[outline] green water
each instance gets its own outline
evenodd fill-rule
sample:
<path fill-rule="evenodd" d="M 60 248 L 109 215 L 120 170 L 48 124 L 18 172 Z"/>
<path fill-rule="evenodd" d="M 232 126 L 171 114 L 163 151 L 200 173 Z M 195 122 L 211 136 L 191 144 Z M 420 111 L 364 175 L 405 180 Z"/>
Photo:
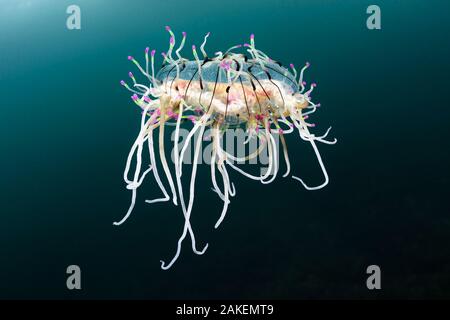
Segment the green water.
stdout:
<path fill-rule="evenodd" d="M 81 8 L 82 30 L 69 31 L 66 27 L 66 7 L 74 1 L 3 0 L 0 4 L 0 173 L 0 298 L 339 298 L 405 298 L 450 297 L 449 140 L 449 80 L 448 1 L 377 1 L 382 13 L 382 30 L 367 30 L 365 10 L 373 1 L 302 0 L 290 1 L 75 1 Z M 211 53 L 248 40 L 249 34 L 255 33 L 258 47 L 284 64 L 312 62 L 306 80 L 319 83 L 314 95 L 324 107 L 313 116 L 318 134 L 333 126 L 331 135 L 339 138 L 336 146 L 319 146 L 331 179 L 329 186 L 317 192 L 306 191 L 295 180 L 279 177 L 273 184 L 263 185 L 230 172 L 238 192 L 219 230 L 213 228 L 223 203 L 210 189 L 209 168 L 200 168 L 192 223 L 200 246 L 210 243 L 205 256 L 195 256 L 186 241 L 180 258 L 170 271 L 160 271 L 159 259 L 171 260 L 183 223 L 181 209 L 165 202 L 148 206 L 142 200 L 160 195 L 155 182 L 148 182 L 138 194 L 138 202 L 131 218 L 119 228 L 111 224 L 125 214 L 131 196 L 121 179 L 126 157 L 139 128 L 139 112 L 119 83 L 133 67 L 126 56 L 142 57 L 145 46 L 166 51 L 168 41 L 165 24 L 178 32 L 187 31 L 190 41 L 199 45 L 207 31 L 212 32 L 206 49 Z M 294 172 L 311 184 L 320 182 L 321 176 L 311 148 L 295 136 L 287 138 Z M 77 263 L 82 269 L 82 291 L 66 290 L 66 266 Z M 366 290 L 366 266 L 378 264 L 382 271 L 382 291 Z"/>

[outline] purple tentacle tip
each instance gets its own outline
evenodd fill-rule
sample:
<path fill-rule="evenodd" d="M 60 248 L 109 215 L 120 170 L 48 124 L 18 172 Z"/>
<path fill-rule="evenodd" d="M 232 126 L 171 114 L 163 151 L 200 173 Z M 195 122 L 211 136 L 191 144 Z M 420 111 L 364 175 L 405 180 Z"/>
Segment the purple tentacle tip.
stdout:
<path fill-rule="evenodd" d="M 243 45 L 244 47 L 248 47 L 251 46 L 247 43 L 244 43 Z"/>
<path fill-rule="evenodd" d="M 132 72 L 129 72 L 128 74 L 130 78 L 133 78 L 133 76 Z"/>
<path fill-rule="evenodd" d="M 304 82 L 303 80 L 302 85 L 305 86 L 306 84 L 305 80 Z"/>
<path fill-rule="evenodd" d="M 192 50 L 196 50 L 196 46 L 194 45 L 192 45 Z"/>
<path fill-rule="evenodd" d="M 312 83 L 311 85 L 312 87 L 316 87 L 318 85 L 316 83 Z"/>
<path fill-rule="evenodd" d="M 132 56 L 128 56 L 128 60 L 131 60 L 129 61 L 133 60 L 133 57 Z"/>
<path fill-rule="evenodd" d="M 253 32 L 250 36 L 250 40 L 251 38 L 253 40 L 255 36 L 254 36 Z"/>
<path fill-rule="evenodd" d="M 186 37 L 187 33 L 183 31 L 182 33 L 183 37 Z"/>
<path fill-rule="evenodd" d="M 122 86 L 125 86 L 125 81 L 123 80 L 121 80 L 120 83 Z"/>
<path fill-rule="evenodd" d="M 308 62 L 306 62 L 306 66 L 309 67 L 310 65 L 310 63 Z"/>
<path fill-rule="evenodd" d="M 321 105 L 319 102 L 317 105 L 316 103 L 316 107 L 320 107 Z"/>
<path fill-rule="evenodd" d="M 152 58 L 155 54 L 157 52 L 155 51 L 157 50 L 152 50 L 151 53 Z"/>
<path fill-rule="evenodd" d="M 131 97 L 134 101 L 138 100 L 138 98 L 137 94 L 133 94 Z"/>
<path fill-rule="evenodd" d="M 294 69 L 294 64 L 292 62 L 289 66 L 293 69 Z"/>
<path fill-rule="evenodd" d="M 168 26 L 165 26 L 166 31 L 170 31 L 172 29 Z"/>
<path fill-rule="evenodd" d="M 146 47 L 145 49 L 145 53 L 148 54 L 149 50 L 149 47 Z"/>

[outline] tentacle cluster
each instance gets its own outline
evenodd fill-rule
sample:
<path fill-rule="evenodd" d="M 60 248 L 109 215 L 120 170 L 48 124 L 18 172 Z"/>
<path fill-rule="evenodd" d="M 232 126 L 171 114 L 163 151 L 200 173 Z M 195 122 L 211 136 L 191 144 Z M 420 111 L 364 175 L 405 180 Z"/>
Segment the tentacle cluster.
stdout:
<path fill-rule="evenodd" d="M 286 169 L 282 177 L 288 177 L 291 167 L 285 138 L 286 134 L 297 132 L 302 140 L 309 142 L 313 148 L 325 180 L 317 186 L 309 186 L 300 178 L 291 176 L 309 190 L 317 190 L 327 185 L 329 178 L 315 142 L 334 144 L 336 140 L 325 140 L 331 128 L 319 137 L 308 130 L 315 125 L 306 121 L 321 105 L 311 101 L 311 94 L 316 86 L 313 82 L 308 89 L 304 80 L 304 72 L 310 66 L 308 62 L 298 71 L 291 63 L 289 71 L 255 47 L 254 35 L 250 35 L 250 43 L 233 46 L 225 52 L 216 52 L 214 57 L 209 58 L 204 48 L 210 33 L 205 36 L 200 48 L 202 59 L 198 55 L 196 46 L 192 46 L 194 60 L 184 59 L 180 53 L 186 43 L 186 32 L 182 33 L 180 45 L 175 49 L 175 35 L 170 28 L 166 28 L 170 35 L 168 52 L 162 52 L 163 66 L 155 76 L 155 50 L 145 49 L 145 67 L 132 57 L 128 57 L 148 80 L 147 85 L 138 83 L 133 74 L 129 73 L 132 84 L 121 81 L 122 85 L 133 93 L 132 99 L 142 110 L 140 131 L 128 155 L 124 175 L 124 179 L 131 193 L 131 204 L 125 216 L 114 225 L 120 225 L 128 219 L 135 205 L 137 191 L 147 174 L 152 173 L 164 197 L 145 201 L 152 203 L 172 200 L 174 205 L 181 205 L 185 221 L 175 255 L 168 263 L 161 261 L 161 269 L 169 269 L 180 255 L 182 243 L 189 233 L 193 252 L 200 255 L 204 253 L 208 245 L 198 250 L 190 219 L 194 202 L 197 165 L 206 128 L 211 129 L 211 162 L 210 166 L 212 189 L 223 202 L 223 207 L 214 228 L 218 228 L 225 217 L 231 197 L 235 196 L 236 191 L 226 168 L 230 168 L 247 177 L 267 185 L 275 179 L 280 168 L 279 159 L 275 135 L 279 135 L 283 151 Z M 239 124 L 244 126 L 246 134 L 245 145 L 254 138 L 259 142 L 257 150 L 242 157 L 231 154 L 222 147 L 225 129 Z M 258 176 L 245 171 L 236 163 L 257 158 L 265 149 L 268 154 L 268 166 L 266 171 Z M 171 171 L 166 158 L 164 142 L 165 130 L 168 125 L 174 126 L 174 165 Z M 183 166 L 186 151 L 193 146 L 194 152 L 189 183 L 189 192 L 185 194 L 182 182 Z M 180 150 L 179 145 L 181 123 L 192 122 L 192 127 Z M 160 161 L 168 188 L 162 180 L 158 171 L 154 135 L 154 130 L 158 131 L 157 147 Z M 147 143 L 150 162 L 148 167 L 142 164 L 142 153 Z M 221 184 L 217 181 L 216 172 L 221 176 Z M 134 172 L 130 173 L 131 164 L 134 160 Z M 235 53 L 241 49 L 245 53 Z"/>

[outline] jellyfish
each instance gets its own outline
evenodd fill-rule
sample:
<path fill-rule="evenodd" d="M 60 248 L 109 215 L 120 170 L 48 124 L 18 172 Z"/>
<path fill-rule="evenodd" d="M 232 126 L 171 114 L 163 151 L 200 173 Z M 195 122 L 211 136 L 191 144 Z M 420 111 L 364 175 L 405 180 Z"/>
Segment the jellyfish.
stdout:
<path fill-rule="evenodd" d="M 308 190 L 317 190 L 327 186 L 329 178 L 316 143 L 335 144 L 337 139 L 327 140 L 331 127 L 322 135 L 316 135 L 309 130 L 316 126 L 307 119 L 320 107 L 320 103 L 314 103 L 311 96 L 316 84 L 312 82 L 308 87 L 304 79 L 304 73 L 311 66 L 308 62 L 298 71 L 291 63 L 288 69 L 256 47 L 254 34 L 250 36 L 249 43 L 235 45 L 223 52 L 219 51 L 210 56 L 204 48 L 210 33 L 206 34 L 198 52 L 197 47 L 192 45 L 193 60 L 185 59 L 180 53 L 186 42 L 186 33 L 182 32 L 182 39 L 176 48 L 175 33 L 167 26 L 169 36 L 169 49 L 161 54 L 163 62 L 161 68 L 155 73 L 155 50 L 145 49 L 145 63 L 140 63 L 131 56 L 127 57 L 143 75 L 144 83 L 138 83 L 133 73 L 129 72 L 130 82 L 120 81 L 121 85 L 132 93 L 131 99 L 141 109 L 140 130 L 128 154 L 123 177 L 127 187 L 131 192 L 131 203 L 124 217 L 113 225 L 121 225 L 129 218 L 135 206 L 138 189 L 148 175 L 152 174 L 163 196 L 145 202 L 150 203 L 172 201 L 175 206 L 180 206 L 184 219 L 183 230 L 178 240 L 176 251 L 171 260 L 167 262 L 160 260 L 162 270 L 170 269 L 179 256 L 184 240 L 189 236 L 193 253 L 200 255 L 205 254 L 208 244 L 199 249 L 190 220 L 194 203 L 198 162 L 205 130 L 210 129 L 211 149 L 210 171 L 212 188 L 224 204 L 215 224 L 217 229 L 225 218 L 230 201 L 236 194 L 236 190 L 227 170 L 233 170 L 250 179 L 269 185 L 276 178 L 280 168 L 279 153 L 275 137 L 280 138 L 285 166 L 283 177 L 289 177 L 291 168 L 285 135 L 294 133 L 311 145 L 323 175 L 323 182 L 316 186 L 310 186 L 297 176 L 291 176 Z M 244 145 L 255 139 L 259 146 L 256 150 L 243 156 L 232 154 L 222 146 L 225 129 L 244 128 L 245 136 Z M 267 170 L 259 175 L 246 171 L 236 163 L 257 158 L 264 151 L 268 156 Z M 165 136 L 169 130 L 174 133 L 172 165 L 166 157 Z M 190 174 L 183 175 L 185 153 L 190 146 L 194 151 Z M 190 131 L 180 147 L 180 128 L 188 126 Z M 148 164 L 143 163 L 143 152 L 148 152 Z M 184 192 L 183 183 L 185 179 L 190 192 Z"/>

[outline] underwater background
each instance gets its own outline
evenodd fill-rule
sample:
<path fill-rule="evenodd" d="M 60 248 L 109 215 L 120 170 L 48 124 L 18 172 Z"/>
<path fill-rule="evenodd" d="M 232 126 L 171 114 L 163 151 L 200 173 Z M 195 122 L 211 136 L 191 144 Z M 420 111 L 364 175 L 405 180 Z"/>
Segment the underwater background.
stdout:
<path fill-rule="evenodd" d="M 136 298 L 141 299 L 245 299 L 450 298 L 450 246 L 449 163 L 450 116 L 449 91 L 450 54 L 448 17 L 449 1 L 286 0 L 211 1 L 1 0 L 0 7 L 0 299 Z M 177 33 L 188 32 L 188 43 L 183 55 L 191 57 L 190 44 L 200 45 L 206 32 L 212 32 L 205 50 L 212 53 L 246 41 L 255 32 L 257 47 L 284 64 L 312 62 L 305 79 L 319 83 L 312 96 L 324 106 L 312 116 L 317 135 L 332 126 L 330 136 L 339 139 L 335 146 L 318 145 L 330 176 L 330 185 L 319 191 L 306 191 L 295 179 L 278 177 L 272 184 L 263 185 L 228 170 L 237 190 L 221 228 L 213 229 L 223 204 L 211 188 L 208 166 L 200 166 L 192 222 L 199 246 L 209 242 L 207 253 L 200 257 L 191 252 L 189 238 L 184 244 L 180 258 L 169 271 L 161 271 L 159 260 L 171 260 L 184 223 L 181 209 L 169 203 L 145 204 L 143 200 L 159 196 L 160 191 L 150 178 L 139 191 L 137 205 L 130 219 L 120 227 L 111 225 L 126 213 L 131 196 L 122 179 L 126 157 L 139 129 L 140 112 L 119 82 L 130 70 L 138 74 L 127 55 L 142 61 L 145 46 L 165 52 L 168 44 L 167 24 Z M 310 184 L 319 183 L 322 177 L 311 147 L 294 134 L 287 137 L 293 173 Z M 83 290 L 66 289 L 66 267 L 72 264 L 81 266 Z M 66 29 L 66 9 L 71 3 L 81 6 L 81 30 Z M 373 264 L 381 266 L 381 290 L 366 289 L 366 267 Z M 381 7 L 382 30 L 368 30 L 366 8 L 373 3 Z"/>

